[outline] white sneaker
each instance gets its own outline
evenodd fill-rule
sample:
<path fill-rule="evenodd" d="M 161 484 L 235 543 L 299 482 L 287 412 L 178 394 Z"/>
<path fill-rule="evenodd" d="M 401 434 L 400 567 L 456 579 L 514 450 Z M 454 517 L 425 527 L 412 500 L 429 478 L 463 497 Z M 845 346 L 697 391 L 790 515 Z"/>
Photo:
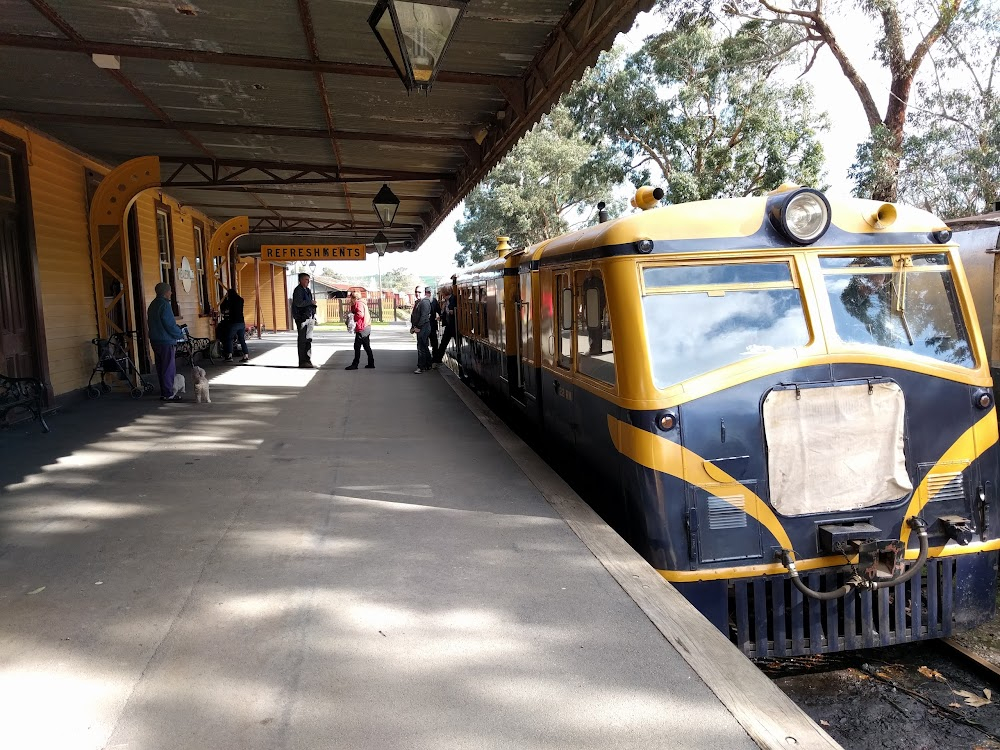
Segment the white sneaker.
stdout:
<path fill-rule="evenodd" d="M 414 372 L 414 374 L 422 374 L 423 372 L 423 370 L 419 368 L 418 368 L 412 372 Z"/>

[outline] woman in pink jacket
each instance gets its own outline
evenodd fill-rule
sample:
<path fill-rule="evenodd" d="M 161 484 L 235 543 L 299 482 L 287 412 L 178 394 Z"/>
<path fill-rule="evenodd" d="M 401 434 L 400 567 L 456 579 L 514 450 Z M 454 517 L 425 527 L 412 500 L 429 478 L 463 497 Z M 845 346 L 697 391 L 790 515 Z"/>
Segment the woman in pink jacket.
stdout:
<path fill-rule="evenodd" d="M 364 347 L 369 362 L 364 369 L 374 369 L 375 365 L 372 350 L 370 344 L 371 323 L 368 308 L 365 302 L 359 298 L 358 294 L 352 291 L 349 296 L 351 303 L 349 311 L 354 317 L 355 327 L 354 358 L 352 363 L 344 369 L 349 370 L 357 370 L 359 365 L 361 348 Z"/>

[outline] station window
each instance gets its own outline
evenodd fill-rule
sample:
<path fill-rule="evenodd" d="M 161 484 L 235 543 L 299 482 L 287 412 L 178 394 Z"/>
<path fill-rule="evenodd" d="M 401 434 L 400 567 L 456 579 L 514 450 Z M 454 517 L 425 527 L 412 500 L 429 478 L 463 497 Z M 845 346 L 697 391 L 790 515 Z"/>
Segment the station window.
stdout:
<path fill-rule="evenodd" d="M 554 277 L 557 292 L 559 329 L 559 345 L 557 365 L 566 369 L 570 369 L 572 365 L 572 342 L 574 325 L 573 316 L 573 294 L 570 286 L 568 274 L 559 274 Z"/>
<path fill-rule="evenodd" d="M 179 317 L 178 296 L 178 291 L 175 278 L 174 250 L 171 229 L 171 215 L 169 207 L 156 201 L 156 223 L 160 273 L 160 281 L 169 284 L 173 292 L 171 304 L 174 315 Z"/>
<path fill-rule="evenodd" d="M 592 270 L 576 272 L 576 286 L 580 291 L 577 319 L 577 369 L 580 373 L 612 385 L 616 382 L 610 318 L 603 279 L 600 271 Z"/>
<path fill-rule="evenodd" d="M 199 301 L 199 312 L 205 316 L 211 313 L 211 303 L 208 292 L 207 267 L 205 251 L 204 228 L 200 222 L 195 222 L 193 226 L 196 272 L 196 277 Z"/>

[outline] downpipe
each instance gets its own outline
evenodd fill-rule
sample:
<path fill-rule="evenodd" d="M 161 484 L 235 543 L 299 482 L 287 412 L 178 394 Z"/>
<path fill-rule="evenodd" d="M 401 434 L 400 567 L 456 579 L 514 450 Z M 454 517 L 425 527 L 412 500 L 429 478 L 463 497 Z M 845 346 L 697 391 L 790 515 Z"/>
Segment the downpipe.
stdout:
<path fill-rule="evenodd" d="M 802 581 L 797 570 L 792 551 L 787 549 L 780 549 L 779 557 L 789 573 L 792 584 L 804 595 L 810 598 L 822 601 L 829 601 L 845 596 L 855 589 L 875 590 L 899 585 L 910 580 L 921 570 L 928 557 L 929 547 L 926 521 L 915 516 L 907 520 L 908 525 L 918 533 L 919 553 L 917 558 L 907 571 L 894 578 L 880 581 L 869 581 L 856 574 L 849 579 L 844 585 L 832 591 L 824 592 L 811 589 Z"/>

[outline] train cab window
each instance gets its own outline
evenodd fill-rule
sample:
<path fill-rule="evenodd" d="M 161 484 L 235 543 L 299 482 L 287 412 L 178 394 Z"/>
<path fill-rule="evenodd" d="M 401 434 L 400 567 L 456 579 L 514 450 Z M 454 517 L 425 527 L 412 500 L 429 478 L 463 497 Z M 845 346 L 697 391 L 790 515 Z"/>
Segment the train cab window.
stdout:
<path fill-rule="evenodd" d="M 968 333 L 964 322 L 947 256 L 940 253 L 906 255 L 822 257 L 820 261 L 838 340 L 847 344 L 895 349 L 970 368 L 975 365 Z"/>
<path fill-rule="evenodd" d="M 568 370 L 572 367 L 572 341 L 574 324 L 573 317 L 573 298 L 572 289 L 569 285 L 569 274 L 560 274 L 555 277 L 558 294 L 559 345 L 557 365 Z"/>
<path fill-rule="evenodd" d="M 603 279 L 599 271 L 579 271 L 576 275 L 576 287 L 581 291 L 577 319 L 577 368 L 580 373 L 612 385 L 616 382 L 610 320 Z"/>
<path fill-rule="evenodd" d="M 656 387 L 663 388 L 731 364 L 808 344 L 810 337 L 798 282 L 789 262 L 743 262 L 644 267 L 642 302 L 649 354 Z"/>

